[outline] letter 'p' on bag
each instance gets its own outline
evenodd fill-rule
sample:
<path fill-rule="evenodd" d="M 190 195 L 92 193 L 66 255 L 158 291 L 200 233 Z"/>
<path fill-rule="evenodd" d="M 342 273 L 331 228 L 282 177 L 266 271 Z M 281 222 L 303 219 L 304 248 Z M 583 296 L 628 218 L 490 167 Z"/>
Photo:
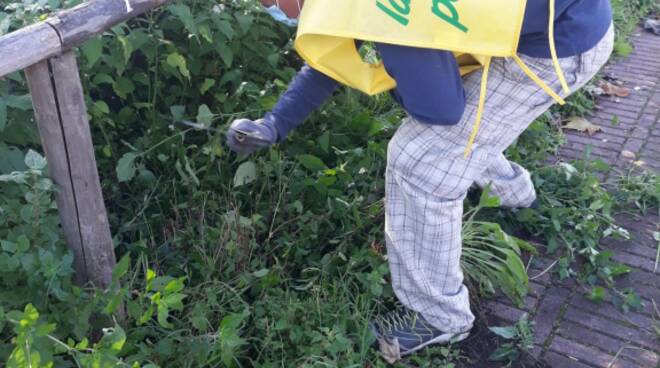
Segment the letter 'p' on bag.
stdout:
<path fill-rule="evenodd" d="M 460 64 L 462 60 L 472 60 L 471 65 L 461 65 L 461 74 L 466 74 L 483 66 L 484 70 L 479 105 L 474 130 L 466 149 L 466 157 L 471 151 L 472 145 L 477 134 L 485 99 L 486 85 L 491 57 L 512 57 L 531 79 L 562 105 L 564 100 L 531 71 L 516 54 L 526 7 L 526 0 L 306 0 L 302 9 L 295 46 L 299 54 L 313 68 L 346 85 L 372 95 L 396 88 L 396 83 L 387 73 L 382 63 L 373 65 L 363 61 L 356 47 L 355 40 L 369 41 L 406 46 L 452 51 L 456 54 Z M 550 0 L 550 46 L 559 79 L 565 92 L 570 92 L 558 62 L 554 45 L 554 0 Z M 473 57 L 464 57 L 469 54 Z"/>

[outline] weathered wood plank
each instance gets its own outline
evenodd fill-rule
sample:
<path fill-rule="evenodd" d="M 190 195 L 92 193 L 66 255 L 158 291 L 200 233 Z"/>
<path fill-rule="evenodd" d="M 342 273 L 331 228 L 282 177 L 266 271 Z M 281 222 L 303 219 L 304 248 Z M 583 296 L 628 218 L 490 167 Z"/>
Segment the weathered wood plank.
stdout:
<path fill-rule="evenodd" d="M 88 279 L 95 285 L 102 288 L 107 288 L 111 282 L 112 271 L 116 263 L 112 238 L 110 231 L 106 209 L 103 199 L 91 135 L 82 85 L 74 51 L 69 51 L 60 56 L 51 59 L 53 82 L 58 101 L 61 124 L 68 155 L 70 175 L 76 202 L 79 227 Z"/>
<path fill-rule="evenodd" d="M 62 47 L 66 50 L 77 46 L 86 40 L 118 24 L 163 4 L 168 0 L 94 0 L 82 4 L 74 8 L 57 14 L 53 17 L 45 21 L 56 28 L 62 40 Z"/>
<path fill-rule="evenodd" d="M 163 4 L 168 0 L 91 0 L 71 9 L 58 13 L 44 21 L 0 37 L 0 77 L 24 68 L 41 60 L 50 58 L 79 45 L 88 39 L 120 23 Z"/>
<path fill-rule="evenodd" d="M 0 38 L 0 77 L 15 71 L 23 69 L 42 60 L 46 57 L 59 53 L 61 49 L 59 36 L 53 27 L 45 23 L 40 23 L 22 29 L 4 36 Z"/>
<path fill-rule="evenodd" d="M 78 213 L 69 168 L 69 164 L 64 137 L 62 130 L 53 86 L 49 69 L 48 61 L 42 61 L 27 68 L 26 75 L 32 97 L 32 101 L 39 132 L 48 162 L 49 175 L 59 188 L 56 199 L 60 216 L 65 239 L 73 252 L 76 272 L 75 281 L 80 285 L 85 284 L 87 272 L 84 253 L 78 220 Z"/>

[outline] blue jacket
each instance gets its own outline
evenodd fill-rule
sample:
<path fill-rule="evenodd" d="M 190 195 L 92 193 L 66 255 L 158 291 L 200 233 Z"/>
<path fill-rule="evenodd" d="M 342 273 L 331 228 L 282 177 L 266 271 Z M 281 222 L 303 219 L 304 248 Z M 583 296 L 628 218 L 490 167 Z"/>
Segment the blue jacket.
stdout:
<path fill-rule="evenodd" d="M 465 109 L 465 95 L 462 81 L 456 61 L 452 53 L 447 51 L 383 44 L 375 44 L 387 71 L 397 82 L 397 88 L 391 93 L 395 100 L 415 119 L 428 124 L 441 125 L 453 125 L 459 122 Z M 556 0 L 555 42 L 559 58 L 582 54 L 595 46 L 607 32 L 612 22 L 612 12 L 609 0 Z M 281 97 L 272 111 L 265 116 L 266 123 L 275 125 L 280 140 L 284 139 L 290 131 L 300 124 L 340 86 L 337 82 L 308 66 L 304 66 Z M 548 0 L 529 0 L 527 7 L 518 52 L 529 56 L 541 58 L 550 58 L 548 31 L 549 5 Z"/>

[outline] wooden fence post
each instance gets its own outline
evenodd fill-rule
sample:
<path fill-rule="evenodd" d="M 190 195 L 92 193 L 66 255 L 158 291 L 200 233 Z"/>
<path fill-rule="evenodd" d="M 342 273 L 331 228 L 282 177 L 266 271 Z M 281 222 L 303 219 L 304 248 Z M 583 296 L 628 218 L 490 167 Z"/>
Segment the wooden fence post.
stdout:
<path fill-rule="evenodd" d="M 37 124 L 48 162 L 50 175 L 59 188 L 57 202 L 65 237 L 75 256 L 76 281 L 81 284 L 89 282 L 100 288 L 106 288 L 111 284 L 112 271 L 116 262 L 106 209 L 103 201 L 83 92 L 74 51 L 69 51 L 61 55 L 38 63 L 26 69 L 26 74 L 33 102 Z"/>

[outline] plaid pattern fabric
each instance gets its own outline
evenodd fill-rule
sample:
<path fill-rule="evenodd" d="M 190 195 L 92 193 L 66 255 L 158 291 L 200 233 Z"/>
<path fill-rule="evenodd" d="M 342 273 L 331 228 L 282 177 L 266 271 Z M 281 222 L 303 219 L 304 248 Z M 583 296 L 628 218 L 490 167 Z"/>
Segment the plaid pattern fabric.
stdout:
<path fill-rule="evenodd" d="M 423 315 L 425 319 L 442 331 L 458 333 L 470 329 L 475 319 L 470 309 L 468 291 L 463 282 L 463 274 L 460 266 L 463 201 L 470 186 L 475 183 L 481 186 L 491 184 L 493 193 L 501 197 L 503 205 L 513 207 L 526 207 L 535 200 L 535 192 L 528 172 L 520 166 L 507 160 L 502 153 L 528 126 L 555 102 L 527 77 L 511 59 L 494 58 L 489 78 L 482 124 L 471 155 L 467 158 L 462 157 L 473 126 L 480 90 L 481 73 L 472 73 L 463 81 L 468 104 L 461 122 L 454 126 L 434 126 L 421 123 L 409 118 L 404 121 L 389 144 L 386 180 L 386 218 L 385 233 L 393 287 L 398 298 L 405 306 Z M 614 32 L 612 28 L 597 46 L 582 55 L 559 60 L 572 91 L 579 89 L 590 80 L 607 61 L 612 51 Z M 556 91 L 561 89 L 551 60 L 521 56 L 527 65 Z"/>

